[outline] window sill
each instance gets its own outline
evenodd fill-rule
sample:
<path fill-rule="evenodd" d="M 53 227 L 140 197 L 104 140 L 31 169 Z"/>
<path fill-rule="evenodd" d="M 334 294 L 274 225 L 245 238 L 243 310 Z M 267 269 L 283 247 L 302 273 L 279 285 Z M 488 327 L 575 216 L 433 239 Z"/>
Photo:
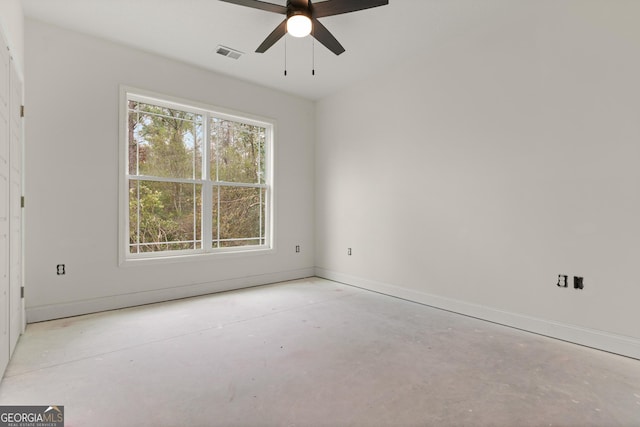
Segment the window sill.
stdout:
<path fill-rule="evenodd" d="M 207 252 L 188 254 L 170 254 L 158 256 L 143 256 L 139 257 L 133 256 L 126 256 L 120 258 L 119 267 L 130 267 L 154 265 L 163 264 L 193 262 L 209 262 L 222 259 L 239 258 L 258 256 L 272 255 L 277 251 L 273 248 L 256 248 L 254 249 L 248 249 L 219 252 Z"/>

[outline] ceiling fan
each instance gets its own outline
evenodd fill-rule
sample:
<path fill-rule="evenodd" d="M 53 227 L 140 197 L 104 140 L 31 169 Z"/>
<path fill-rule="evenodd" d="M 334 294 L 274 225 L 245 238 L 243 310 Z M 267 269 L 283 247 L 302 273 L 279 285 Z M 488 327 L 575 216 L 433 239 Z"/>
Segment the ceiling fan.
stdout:
<path fill-rule="evenodd" d="M 287 0 L 286 6 L 279 5 L 257 0 L 220 0 L 226 2 L 285 15 L 286 19 L 273 30 L 256 50 L 257 53 L 264 53 L 288 32 L 291 36 L 300 37 L 311 35 L 336 55 L 342 54 L 346 50 L 318 19 L 325 17 L 367 9 L 389 4 L 389 0 L 328 0 L 319 2 L 314 5 L 311 0 Z"/>

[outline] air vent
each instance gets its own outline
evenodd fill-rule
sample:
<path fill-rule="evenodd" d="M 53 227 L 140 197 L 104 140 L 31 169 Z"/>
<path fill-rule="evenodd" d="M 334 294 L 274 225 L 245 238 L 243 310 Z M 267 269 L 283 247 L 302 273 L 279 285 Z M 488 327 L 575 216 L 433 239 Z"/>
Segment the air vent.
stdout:
<path fill-rule="evenodd" d="M 234 59 L 238 59 L 244 53 L 225 46 L 219 45 L 218 45 L 216 49 L 216 53 Z"/>

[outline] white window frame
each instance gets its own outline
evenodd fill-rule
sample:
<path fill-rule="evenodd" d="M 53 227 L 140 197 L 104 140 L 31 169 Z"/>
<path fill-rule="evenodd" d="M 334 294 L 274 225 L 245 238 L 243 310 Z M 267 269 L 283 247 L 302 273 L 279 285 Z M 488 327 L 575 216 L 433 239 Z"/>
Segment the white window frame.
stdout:
<path fill-rule="evenodd" d="M 274 120 L 244 113 L 237 112 L 211 105 L 191 101 L 127 86 L 120 87 L 119 113 L 120 130 L 119 147 L 119 194 L 119 264 L 123 266 L 145 262 L 171 262 L 192 260 L 204 257 L 241 256 L 267 254 L 275 251 L 275 232 L 274 151 L 274 140 L 276 125 Z M 202 185 L 203 192 L 202 201 L 202 249 L 196 249 L 135 253 L 129 253 L 129 196 L 128 105 L 128 100 L 132 100 L 203 115 L 203 134 L 202 173 L 200 179 L 173 179 L 151 178 L 157 181 L 181 182 Z M 208 140 L 209 130 L 209 117 L 213 117 L 265 128 L 264 184 L 251 184 L 219 182 L 211 180 L 209 167 L 210 145 Z M 225 185 L 241 187 L 266 188 L 265 229 L 264 245 L 259 245 L 218 248 L 212 247 L 212 223 L 209 219 L 212 205 L 212 191 L 214 186 Z M 134 180 L 150 178 L 138 176 Z"/>

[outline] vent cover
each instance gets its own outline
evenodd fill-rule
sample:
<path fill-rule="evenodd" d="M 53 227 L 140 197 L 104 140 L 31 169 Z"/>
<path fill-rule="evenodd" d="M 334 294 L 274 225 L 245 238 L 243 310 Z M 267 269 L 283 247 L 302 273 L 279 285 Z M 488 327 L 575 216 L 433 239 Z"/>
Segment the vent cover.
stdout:
<path fill-rule="evenodd" d="M 237 60 L 244 53 L 225 46 L 219 45 L 218 45 L 216 49 L 216 53 Z"/>

